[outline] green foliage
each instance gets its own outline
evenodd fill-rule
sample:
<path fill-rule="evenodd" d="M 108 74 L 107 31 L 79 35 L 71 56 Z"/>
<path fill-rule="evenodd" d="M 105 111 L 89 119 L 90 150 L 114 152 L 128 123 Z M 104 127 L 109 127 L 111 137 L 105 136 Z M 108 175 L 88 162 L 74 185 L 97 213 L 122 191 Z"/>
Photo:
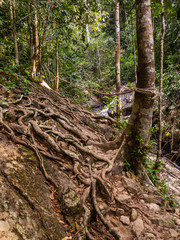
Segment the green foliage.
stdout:
<path fill-rule="evenodd" d="M 157 162 L 155 162 L 148 158 L 145 158 L 143 163 L 145 167 L 145 169 L 149 177 L 152 182 L 158 189 L 162 194 L 164 198 L 165 202 L 166 200 L 172 208 L 176 208 L 178 205 L 176 203 L 176 199 L 169 193 L 167 184 L 167 180 L 164 180 L 159 177 L 160 170 L 162 166 L 162 162 L 160 161 L 158 161 L 158 169 L 157 166 Z"/>
<path fill-rule="evenodd" d="M 126 128 L 128 121 L 129 120 L 121 120 L 118 118 L 116 118 L 117 123 L 116 126 L 118 129 L 123 130 Z"/>
<path fill-rule="evenodd" d="M 16 72 L 17 68 L 16 64 L 15 66 L 11 66 L 11 69 L 10 66 L 6 67 L 5 65 L 4 69 L 0 69 L 0 84 L 3 84 L 6 88 L 7 93 L 11 93 L 12 90 L 18 87 L 19 88 L 20 88 L 22 93 L 25 95 L 27 95 L 29 92 L 29 80 L 23 76 L 19 74 Z"/>
<path fill-rule="evenodd" d="M 128 172 L 129 171 L 131 170 L 131 165 L 125 158 L 124 161 L 124 171 Z"/>
<path fill-rule="evenodd" d="M 178 66 L 173 66 L 173 65 L 169 63 L 166 71 L 163 76 L 163 86 L 164 100 L 168 99 L 167 98 L 171 99 L 171 101 L 174 105 L 179 96 L 180 88 L 180 81 L 179 83 L 180 76 L 180 72 L 176 69 L 178 69 Z"/>
<path fill-rule="evenodd" d="M 131 157 L 134 158 L 135 161 L 138 161 L 146 158 L 146 156 L 150 149 L 150 146 L 145 143 L 142 138 L 138 137 L 136 139 L 135 145 L 136 143 L 137 148 L 136 146 L 136 150 L 135 150 L 131 153 Z"/>

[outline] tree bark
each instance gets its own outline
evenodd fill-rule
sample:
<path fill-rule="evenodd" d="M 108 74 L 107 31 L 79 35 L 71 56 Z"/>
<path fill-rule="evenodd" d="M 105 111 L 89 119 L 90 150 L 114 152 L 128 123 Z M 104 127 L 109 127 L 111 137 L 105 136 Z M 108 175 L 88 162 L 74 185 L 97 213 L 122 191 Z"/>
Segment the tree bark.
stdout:
<path fill-rule="evenodd" d="M 58 39 L 57 37 L 56 46 L 56 70 L 55 85 L 55 90 L 58 91 L 59 87 L 59 63 L 58 48 Z"/>
<path fill-rule="evenodd" d="M 159 103 L 158 107 L 159 115 L 159 132 L 158 145 L 157 158 L 157 162 L 161 156 L 162 152 L 162 146 L 161 148 L 162 142 L 162 95 L 163 77 L 163 67 L 164 49 L 164 43 L 165 29 L 165 25 L 164 8 L 164 2 L 165 1 L 161 0 L 162 9 L 161 18 L 162 29 L 161 40 L 160 47 L 161 51 L 160 66 L 160 73 L 159 90 Z"/>
<path fill-rule="evenodd" d="M 89 43 L 90 42 L 90 38 L 89 27 L 88 23 L 86 23 L 86 33 L 87 43 Z M 84 0 L 85 7 L 88 8 L 87 1 L 88 0 Z"/>
<path fill-rule="evenodd" d="M 135 97 L 131 115 L 126 129 L 125 131 L 126 141 L 124 149 L 124 157 L 129 163 L 134 171 L 136 175 L 141 175 L 143 170 L 142 162 L 146 151 L 146 147 L 149 142 L 150 132 L 150 128 L 152 123 L 153 105 L 154 101 L 152 97 L 146 93 L 141 92 L 135 92 Z M 136 0 L 136 25 L 137 33 L 138 55 L 137 82 L 137 88 L 144 90 L 154 90 L 155 84 L 155 73 L 154 50 L 153 31 L 151 13 L 150 0 Z M 115 162 L 115 167 L 120 166 L 120 157 L 118 157 Z"/>
<path fill-rule="evenodd" d="M 135 43 L 134 30 L 133 17 L 133 13 L 131 13 L 131 18 L 132 32 L 133 47 L 134 57 L 134 72 L 135 80 L 135 84 L 137 84 L 137 74 L 136 59 L 136 50 Z"/>
<path fill-rule="evenodd" d="M 115 40 L 116 48 L 115 46 L 116 54 L 115 61 L 116 77 L 116 92 L 119 93 L 120 93 L 121 88 L 120 71 L 120 30 L 119 13 L 119 2 L 117 1 L 115 5 L 115 23 L 116 41 Z M 117 98 L 117 102 L 116 115 L 118 118 L 122 115 L 121 112 L 121 95 L 118 95 Z"/>
<path fill-rule="evenodd" d="M 12 0 L 10 0 L 10 11 L 11 21 L 13 33 L 14 46 L 15 52 L 15 61 L 19 69 L 19 60 L 18 45 L 17 40 L 16 25 L 16 21 L 15 6 L 15 0 L 12 3 Z"/>
<path fill-rule="evenodd" d="M 33 35 L 34 52 L 33 59 L 33 67 L 31 75 L 34 80 L 38 77 L 40 77 L 40 62 L 39 49 L 39 45 L 38 28 L 38 24 L 37 13 L 36 4 L 36 0 L 33 0 L 34 10 L 34 18 Z"/>
<path fill-rule="evenodd" d="M 98 77 L 100 80 L 101 76 L 101 55 L 99 50 L 99 46 L 97 42 L 96 50 L 97 54 L 97 69 Z"/>

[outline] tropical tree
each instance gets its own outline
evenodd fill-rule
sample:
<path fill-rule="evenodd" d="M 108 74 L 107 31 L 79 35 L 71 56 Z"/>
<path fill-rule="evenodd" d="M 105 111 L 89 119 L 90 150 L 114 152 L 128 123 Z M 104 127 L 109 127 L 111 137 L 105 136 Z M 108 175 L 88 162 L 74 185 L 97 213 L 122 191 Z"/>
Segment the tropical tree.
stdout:
<path fill-rule="evenodd" d="M 150 129 L 152 122 L 153 106 L 153 102 L 155 82 L 155 71 L 154 50 L 153 31 L 151 11 L 151 6 L 150 8 L 151 0 L 136 0 L 136 21 L 138 52 L 137 84 L 132 112 L 131 116 L 128 123 L 126 130 L 122 137 L 126 139 L 124 146 L 124 158 L 128 161 L 135 173 L 142 178 L 147 176 L 143 168 L 143 158 L 145 154 L 149 141 L 150 135 Z M 115 169 L 121 169 L 120 154 L 115 161 Z"/>

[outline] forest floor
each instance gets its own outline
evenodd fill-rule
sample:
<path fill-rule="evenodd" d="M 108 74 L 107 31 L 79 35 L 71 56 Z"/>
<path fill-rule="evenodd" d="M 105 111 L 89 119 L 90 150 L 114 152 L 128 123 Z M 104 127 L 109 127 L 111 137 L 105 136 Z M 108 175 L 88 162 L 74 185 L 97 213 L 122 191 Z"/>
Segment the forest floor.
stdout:
<path fill-rule="evenodd" d="M 147 189 L 140 184 L 132 173 L 123 171 L 118 175 L 112 175 L 113 163 L 121 146 L 116 149 L 105 149 L 106 143 L 113 139 L 119 130 L 114 127 L 116 121 L 109 117 L 97 115 L 73 103 L 67 98 L 41 86 L 31 85 L 31 91 L 26 96 L 17 88 L 8 93 L 3 85 L 0 85 L 0 139 L 0 240 L 81 240 L 87 239 L 94 240 L 109 240 L 114 239 L 133 240 L 173 240 L 180 239 L 180 171 L 163 158 L 161 173 L 162 179 L 167 180 L 167 188 L 171 195 L 175 197 L 178 207 L 174 209 L 170 207 L 158 190 Z M 148 157 L 154 159 L 153 154 Z"/>

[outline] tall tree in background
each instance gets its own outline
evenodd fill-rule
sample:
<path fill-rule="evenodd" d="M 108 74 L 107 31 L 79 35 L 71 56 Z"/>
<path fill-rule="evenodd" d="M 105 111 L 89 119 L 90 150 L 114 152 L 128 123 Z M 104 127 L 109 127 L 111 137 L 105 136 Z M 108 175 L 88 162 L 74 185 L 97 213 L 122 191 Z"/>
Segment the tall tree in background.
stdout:
<path fill-rule="evenodd" d="M 120 93 L 121 88 L 120 71 L 120 30 L 119 13 L 119 2 L 117 1 L 115 5 L 115 26 L 116 38 L 115 45 L 116 55 L 115 60 L 116 78 L 116 90 L 117 94 L 119 94 L 117 97 L 117 106 L 116 113 L 117 117 L 120 117 L 121 113 L 121 95 L 118 93 Z"/>
<path fill-rule="evenodd" d="M 89 43 L 90 39 L 89 26 L 87 22 L 86 23 L 86 35 L 87 43 Z M 87 0 L 84 0 L 84 3 L 87 10 L 88 7 Z M 88 16 L 87 14 L 87 18 L 88 20 Z"/>
<path fill-rule="evenodd" d="M 37 79 L 35 78 L 40 76 L 40 62 L 39 47 L 39 43 L 38 28 L 38 24 L 37 11 L 36 0 L 33 0 L 34 17 L 33 32 L 33 67 L 31 75 L 32 79 Z"/>
<path fill-rule="evenodd" d="M 146 145 L 149 141 L 150 133 L 150 128 L 152 123 L 153 105 L 154 99 L 153 101 L 155 82 L 155 70 L 154 51 L 153 30 L 152 25 L 151 6 L 150 8 L 151 0 L 136 0 L 136 27 L 137 33 L 138 55 L 137 82 L 137 89 L 135 93 L 135 97 L 131 116 L 128 122 L 127 127 L 125 131 L 125 135 L 126 141 L 124 147 L 124 155 L 126 160 L 130 163 L 133 170 L 138 175 L 142 178 L 147 176 L 143 168 L 142 161 L 145 153 Z M 115 167 L 120 166 L 120 158 L 118 157 L 115 163 Z"/>
<path fill-rule="evenodd" d="M 12 27 L 13 33 L 14 48 L 15 50 L 15 61 L 18 67 L 19 67 L 19 60 L 18 45 L 17 40 L 16 25 L 16 20 L 15 5 L 15 0 L 10 0 L 10 14 Z"/>
<path fill-rule="evenodd" d="M 161 157 L 162 151 L 161 144 L 162 146 L 162 96 L 163 78 L 163 68 L 164 50 L 164 43 L 165 29 L 165 25 L 164 8 L 164 2 L 165 1 L 161 0 L 162 10 L 161 14 L 161 18 L 162 30 L 160 48 L 161 53 L 160 64 L 160 72 L 159 89 L 159 95 L 160 93 L 159 100 L 158 110 L 159 112 L 159 132 L 158 147 L 157 158 L 157 163 L 156 161 L 157 165 L 160 157 Z"/>
<path fill-rule="evenodd" d="M 55 85 L 55 90 L 58 91 L 59 87 L 59 53 L 58 55 L 59 51 L 59 48 L 58 37 L 57 35 L 56 44 L 56 70 Z"/>
<path fill-rule="evenodd" d="M 133 48 L 134 58 L 134 68 L 135 82 L 137 85 L 137 73 L 136 58 L 136 51 L 135 40 L 134 27 L 133 18 L 133 14 L 131 11 L 131 19 L 132 33 Z"/>

